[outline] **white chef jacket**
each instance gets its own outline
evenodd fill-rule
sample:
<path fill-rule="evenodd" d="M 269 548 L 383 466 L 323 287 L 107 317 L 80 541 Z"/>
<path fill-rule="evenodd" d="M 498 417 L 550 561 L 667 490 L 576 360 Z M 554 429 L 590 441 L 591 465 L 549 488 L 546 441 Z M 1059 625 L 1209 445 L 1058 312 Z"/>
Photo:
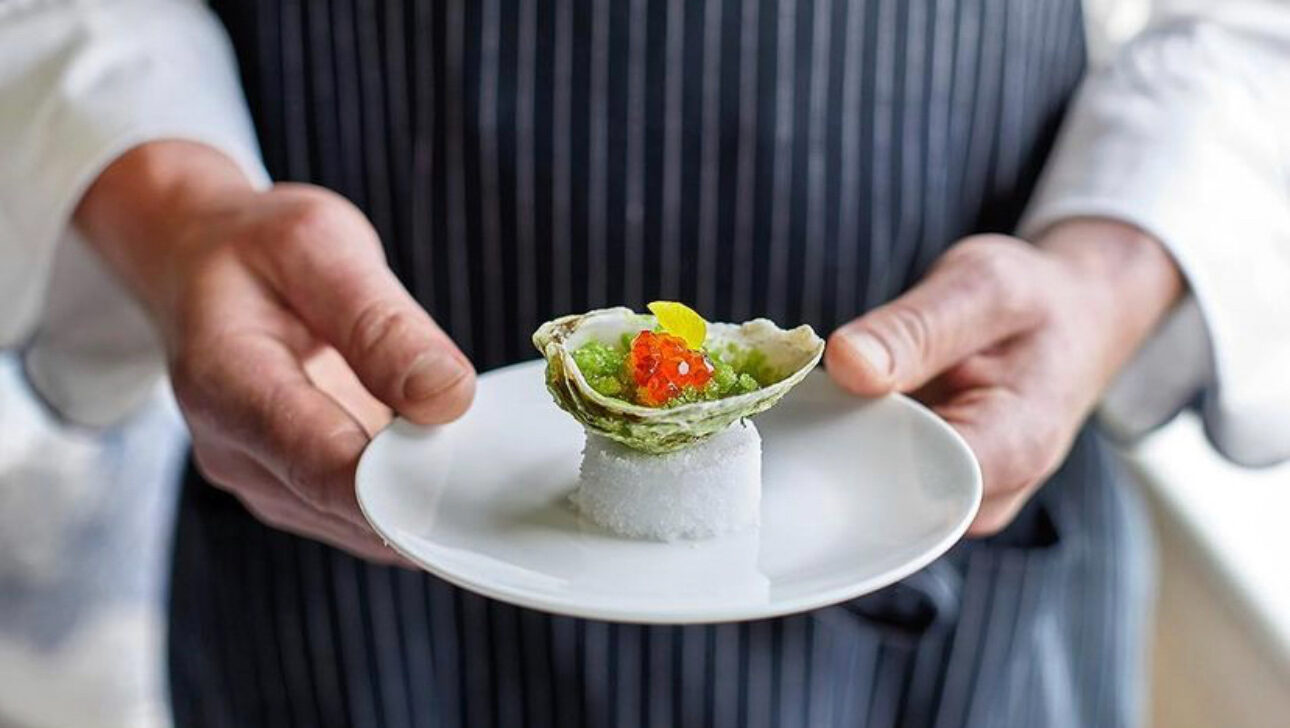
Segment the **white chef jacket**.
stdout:
<path fill-rule="evenodd" d="M 1064 218 L 1095 215 L 1127 221 L 1155 235 L 1167 246 L 1189 281 L 1190 294 L 1110 388 L 1100 410 L 1111 430 L 1131 438 L 1165 422 L 1187 404 L 1199 403 L 1214 446 L 1236 462 L 1266 465 L 1290 455 L 1290 7 L 1267 2 L 1217 2 L 1201 15 L 1176 18 L 1148 30 L 1087 79 L 1074 103 L 1019 232 L 1030 239 Z M 142 314 L 81 243 L 69 223 L 76 201 L 98 173 L 122 152 L 149 139 L 189 139 L 223 150 L 261 187 L 268 184 L 238 82 L 233 55 L 217 20 L 197 0 L 9 0 L 0 4 L 0 346 L 23 348 L 28 378 L 51 407 L 73 422 L 102 426 L 128 414 L 163 372 L 162 357 Z"/>

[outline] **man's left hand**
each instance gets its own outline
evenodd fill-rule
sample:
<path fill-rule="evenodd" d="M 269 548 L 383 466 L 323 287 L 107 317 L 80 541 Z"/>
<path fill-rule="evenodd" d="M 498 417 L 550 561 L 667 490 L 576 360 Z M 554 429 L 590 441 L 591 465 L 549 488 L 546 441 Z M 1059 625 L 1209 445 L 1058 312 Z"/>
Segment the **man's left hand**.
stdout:
<path fill-rule="evenodd" d="M 946 252 L 922 282 L 898 298 L 840 327 L 831 335 L 825 357 L 828 372 L 843 387 L 858 395 L 875 396 L 894 391 L 911 393 L 955 427 L 978 456 L 984 479 L 984 501 L 968 534 L 981 537 L 1003 529 L 1045 479 L 1061 464 L 1078 430 L 1109 382 L 1180 296 L 1184 288 L 1180 272 L 1159 242 L 1132 226 L 1104 219 L 1074 219 L 1055 226 L 1034 245 L 1000 234 L 965 238 Z"/>

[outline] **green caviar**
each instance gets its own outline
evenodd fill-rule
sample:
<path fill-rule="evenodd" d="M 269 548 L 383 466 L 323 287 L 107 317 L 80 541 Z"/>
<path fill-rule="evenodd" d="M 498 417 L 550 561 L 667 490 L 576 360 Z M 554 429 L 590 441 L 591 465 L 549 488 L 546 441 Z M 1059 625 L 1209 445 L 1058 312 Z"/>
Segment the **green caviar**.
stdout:
<path fill-rule="evenodd" d="M 705 351 L 713 365 L 713 376 L 702 389 L 688 388 L 667 404 L 672 405 L 696 401 L 712 400 L 749 393 L 760 388 L 761 384 L 749 374 L 740 372 L 731 364 Z"/>
<path fill-rule="evenodd" d="M 634 383 L 626 365 L 628 347 L 608 345 L 595 341 L 590 341 L 573 352 L 574 360 L 591 387 L 602 395 L 620 398 L 629 401 L 634 388 Z"/>
<path fill-rule="evenodd" d="M 670 407 L 746 394 L 778 381 L 776 374 L 767 364 L 765 355 L 761 351 L 743 349 L 733 344 L 728 344 L 717 350 L 705 348 L 704 353 L 713 366 L 711 379 L 701 388 L 688 386 L 662 406 Z M 619 344 L 607 344 L 597 341 L 585 343 L 573 352 L 574 361 L 590 386 L 600 394 L 634 404 L 639 404 L 636 397 L 636 384 L 629 361 L 632 337 L 625 334 Z"/>
<path fill-rule="evenodd" d="M 727 343 L 719 352 L 705 351 L 714 363 L 719 360 L 727 363 L 742 375 L 746 375 L 761 387 L 767 386 L 776 382 L 781 378 L 776 370 L 768 364 L 765 354 L 761 351 L 753 349 L 743 349 L 733 343 Z"/>

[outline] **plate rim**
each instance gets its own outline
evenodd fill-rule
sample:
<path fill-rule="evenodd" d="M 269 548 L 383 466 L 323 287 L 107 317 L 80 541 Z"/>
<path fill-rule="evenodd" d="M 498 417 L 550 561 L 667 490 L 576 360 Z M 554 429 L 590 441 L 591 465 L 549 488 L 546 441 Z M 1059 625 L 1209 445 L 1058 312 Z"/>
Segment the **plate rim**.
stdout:
<path fill-rule="evenodd" d="M 370 466 L 377 440 L 399 426 L 419 427 L 402 417 L 397 417 L 375 434 L 364 448 L 355 470 L 355 495 L 363 517 L 388 547 L 421 569 L 462 589 L 498 601 L 561 616 L 631 624 L 706 624 L 755 620 L 797 614 L 842 603 L 889 586 L 917 572 L 941 557 L 961 539 L 978 513 L 983 497 L 983 476 L 978 459 L 960 433 L 920 402 L 900 393 L 890 393 L 871 400 L 890 399 L 911 410 L 920 418 L 945 434 L 972 466 L 972 504 L 951 530 L 917 558 L 856 583 L 824 590 L 802 597 L 743 606 L 721 607 L 704 610 L 653 610 L 648 613 L 622 608 L 581 606 L 575 603 L 531 597 L 529 592 L 496 587 L 490 584 L 471 580 L 449 569 L 433 565 L 402 548 L 373 516 L 366 501 L 363 473 Z M 479 375 L 479 381 L 518 369 L 534 367 L 545 360 L 533 359 L 489 370 Z M 827 374 L 821 365 L 810 373 Z"/>

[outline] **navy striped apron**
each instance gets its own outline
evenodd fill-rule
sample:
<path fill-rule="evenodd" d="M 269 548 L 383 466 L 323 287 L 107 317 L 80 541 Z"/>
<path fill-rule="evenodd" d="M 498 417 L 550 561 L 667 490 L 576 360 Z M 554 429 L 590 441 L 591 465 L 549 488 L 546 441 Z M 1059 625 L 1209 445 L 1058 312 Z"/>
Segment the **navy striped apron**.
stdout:
<path fill-rule="evenodd" d="M 690 301 L 715 320 L 741 320 L 757 314 L 825 331 L 902 291 L 957 237 L 1014 226 L 1084 65 L 1082 17 L 1075 0 L 220 0 L 213 3 L 233 39 L 268 168 L 276 179 L 320 183 L 349 197 L 372 218 L 398 276 L 483 370 L 533 356 L 528 335 L 545 318 L 594 307 L 664 298 Z M 1096 434 L 1085 431 L 1062 469 L 1004 534 L 965 544 L 904 583 L 847 604 L 781 619 L 709 626 L 635 626 L 556 617 L 491 601 L 420 573 L 371 566 L 327 547 L 261 526 L 232 499 L 189 474 L 180 510 L 172 596 L 171 676 L 179 726 L 755 726 L 1126 726 L 1137 719 L 1146 573 L 1137 510 L 1117 484 L 1120 474 Z"/>

